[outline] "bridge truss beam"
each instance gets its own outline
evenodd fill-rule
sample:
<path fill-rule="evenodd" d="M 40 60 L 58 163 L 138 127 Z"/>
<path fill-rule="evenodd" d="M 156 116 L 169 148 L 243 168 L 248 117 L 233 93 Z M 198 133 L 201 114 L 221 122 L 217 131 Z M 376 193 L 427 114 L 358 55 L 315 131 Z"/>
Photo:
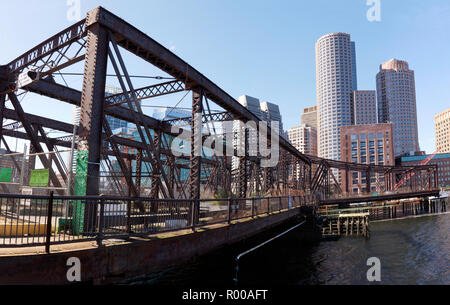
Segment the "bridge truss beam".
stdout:
<path fill-rule="evenodd" d="M 260 151 L 254 156 L 249 153 L 247 130 L 245 135 L 244 154 L 240 154 L 234 146 L 232 156 L 225 157 L 217 153 L 217 149 L 229 150 L 222 135 L 212 146 L 212 156 L 204 157 L 204 144 L 207 137 L 216 134 L 213 122 L 239 121 L 244 124 L 251 122 L 259 123 L 260 119 L 197 70 L 154 40 L 128 23 L 100 7 L 89 12 L 86 18 L 45 41 L 0 69 L 0 90 L 1 126 L 0 131 L 3 135 L 26 139 L 32 143 L 32 148 L 38 152 L 42 150 L 41 142 L 50 150 L 58 146 L 69 147 L 74 137 L 69 136 L 53 139 L 47 137 L 43 128 L 55 129 L 71 134 L 73 125 L 25 113 L 13 92 L 2 90 L 8 82 L 17 79 L 18 74 L 28 69 L 37 69 L 44 78 L 23 88 L 27 91 L 69 103 L 81 107 L 81 119 L 77 143 L 77 175 L 75 185 L 75 195 L 98 195 L 102 160 L 107 160 L 108 166 L 114 173 L 120 172 L 131 196 L 149 196 L 153 198 L 184 198 L 196 200 L 202 198 L 202 192 L 224 190 L 231 198 L 232 192 L 241 197 L 247 197 L 257 193 L 264 195 L 286 195 L 291 192 L 308 193 L 320 192 L 327 197 L 331 191 L 341 193 L 340 187 L 331 169 L 346 170 L 346 180 L 350 171 L 383 174 L 398 180 L 400 175 L 411 169 L 351 164 L 304 155 L 295 148 L 284 137 L 280 136 L 278 152 L 280 159 L 276 166 L 263 168 Z M 144 114 L 140 102 L 145 99 L 182 92 L 192 91 L 192 112 L 190 117 L 167 121 L 161 121 Z M 119 47 L 133 54 L 168 74 L 173 80 L 159 84 L 151 84 L 142 88 L 135 88 L 132 82 Z M 83 88 L 81 92 L 55 82 L 53 78 L 54 73 L 84 60 Z M 181 130 L 175 132 L 173 127 L 187 126 L 201 135 L 192 134 L 190 138 L 191 151 L 189 155 L 175 156 L 171 148 L 173 137 L 179 137 Z M 108 115 L 135 124 L 140 139 L 131 140 L 114 135 L 106 120 Z M 112 66 L 123 93 L 105 97 L 105 89 L 108 61 Z M 141 193 L 142 178 L 147 175 L 151 178 L 150 193 Z M 418 174 L 412 181 L 412 185 L 422 185 L 426 179 L 431 187 L 433 181 Z M 209 100 L 225 110 L 220 113 L 210 113 Z M 14 110 L 6 109 L 4 105 L 7 97 L 13 102 Z M 111 156 L 117 159 L 120 170 L 112 169 Z M 238 157 L 240 162 L 239 168 L 232 168 L 231 159 Z M 267 133 L 268 148 L 272 149 L 270 142 L 272 135 L 269 127 Z M 3 119 L 13 120 L 15 122 L 3 127 Z M 64 172 L 63 167 L 55 163 L 59 171 Z M 397 182 L 388 180 L 389 187 Z M 209 133 L 202 132 L 206 124 Z M 422 172 L 430 172 L 431 168 L 424 168 Z M 116 185 L 120 184 L 120 178 L 116 177 Z M 42 161 L 50 166 L 50 160 Z M 263 141 L 258 134 L 258 142 Z M 371 187 L 369 178 L 367 189 Z M 188 169 L 188 175 L 182 173 Z"/>

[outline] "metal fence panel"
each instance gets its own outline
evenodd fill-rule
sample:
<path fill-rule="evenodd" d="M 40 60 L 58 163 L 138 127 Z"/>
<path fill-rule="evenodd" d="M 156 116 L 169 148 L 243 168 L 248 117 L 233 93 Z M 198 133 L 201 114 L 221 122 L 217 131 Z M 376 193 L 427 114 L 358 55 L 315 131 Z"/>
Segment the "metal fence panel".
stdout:
<path fill-rule="evenodd" d="M 189 200 L 167 200 L 138 198 L 95 196 L 78 197 L 74 196 L 50 196 L 20 195 L 2 194 L 0 198 L 0 246 L 11 247 L 64 243 L 88 240 L 98 240 L 99 242 L 103 239 L 136 235 L 148 235 L 206 226 L 214 224 L 225 223 L 294 208 L 304 204 L 305 199 L 298 196 L 265 198 L 237 199 L 217 199 L 193 201 Z"/>

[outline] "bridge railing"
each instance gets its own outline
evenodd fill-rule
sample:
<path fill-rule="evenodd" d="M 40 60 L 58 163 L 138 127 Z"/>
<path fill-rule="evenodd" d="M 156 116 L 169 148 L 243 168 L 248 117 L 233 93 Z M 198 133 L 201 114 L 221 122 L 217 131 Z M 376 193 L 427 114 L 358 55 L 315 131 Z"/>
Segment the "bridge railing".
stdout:
<path fill-rule="evenodd" d="M 339 208 L 339 205 L 324 205 L 319 207 L 317 213 L 319 216 L 331 219 L 341 217 L 347 214 L 355 214 L 368 213 L 370 221 L 398 218 L 402 218 L 410 216 L 414 216 L 423 214 L 444 213 L 447 211 L 447 207 L 450 202 L 450 198 L 435 198 L 427 200 L 415 199 L 412 198 L 407 200 L 398 200 L 387 202 L 377 202 L 361 204 L 353 204 L 345 208 Z"/>
<path fill-rule="evenodd" d="M 356 198 L 354 199 L 361 198 L 374 197 L 390 195 L 396 195 L 409 194 L 409 193 L 425 191 L 439 190 L 440 189 L 435 189 L 422 187 L 415 190 L 411 190 L 411 188 L 404 187 L 394 191 L 370 192 L 371 193 L 349 193 L 335 194 L 331 196 L 327 197 L 327 200 L 336 200 L 341 199 Z"/>
<path fill-rule="evenodd" d="M 239 199 L 166 200 L 141 198 L 115 197 L 99 196 L 95 197 L 57 196 L 51 195 L 43 196 L 0 194 L 0 247 L 13 247 L 46 245 L 95 240 L 99 243 L 106 239 L 117 238 L 127 238 L 133 236 L 146 236 L 182 230 L 195 230 L 200 227 L 216 224 L 227 224 L 244 219 L 286 211 L 302 206 L 309 206 L 318 204 L 312 196 L 295 196 Z"/>

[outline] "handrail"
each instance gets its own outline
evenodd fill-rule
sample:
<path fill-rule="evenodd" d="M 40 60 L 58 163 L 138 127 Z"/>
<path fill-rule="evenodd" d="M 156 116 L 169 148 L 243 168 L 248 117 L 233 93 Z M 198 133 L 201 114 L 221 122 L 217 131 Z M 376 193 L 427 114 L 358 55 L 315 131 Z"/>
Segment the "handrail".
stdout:
<path fill-rule="evenodd" d="M 98 195 L 100 196 L 67 196 L 63 195 L 59 196 L 56 195 L 52 198 L 55 200 L 80 200 L 93 201 L 102 199 L 106 200 L 129 201 L 141 201 L 164 202 L 182 202 L 191 201 L 195 199 L 158 199 L 142 197 L 132 197 L 110 196 Z M 218 199 L 214 198 L 208 199 L 198 199 L 199 202 L 221 201 L 226 202 L 230 200 L 242 201 L 243 200 L 252 200 L 275 199 L 287 199 L 295 197 L 308 197 L 312 195 L 299 195 L 297 196 L 285 196 L 263 197 L 236 198 L 222 198 Z M 49 199 L 51 197 L 48 195 L 34 195 L 12 194 L 0 194 L 0 198 L 24 199 L 39 200 Z"/>
<path fill-rule="evenodd" d="M 236 275 L 234 279 L 233 279 L 236 283 L 238 282 L 239 262 L 242 257 L 260 248 L 277 239 L 283 236 L 301 226 L 305 224 L 306 222 L 306 216 L 304 221 L 276 236 L 260 244 L 253 248 L 238 255 L 235 260 L 236 260 Z"/>
<path fill-rule="evenodd" d="M 190 229 L 195 232 L 196 228 L 223 223 L 231 224 L 235 221 L 248 218 L 254 219 L 262 215 L 270 215 L 299 208 L 303 206 L 316 206 L 318 202 L 314 196 L 307 195 L 301 196 L 282 196 L 261 198 L 231 199 L 203 199 L 199 200 L 181 199 L 157 199 L 107 196 L 56 196 L 0 194 L 0 211 L 8 218 L 12 217 L 18 221 L 0 223 L 0 246 L 7 247 L 14 247 L 42 245 L 45 241 L 47 246 L 57 243 L 66 243 L 96 239 L 100 246 L 102 239 L 108 237 L 144 235 Z M 203 211 L 201 205 L 204 201 L 207 205 L 219 203 L 223 208 L 228 202 L 228 214 L 224 208 Z M 138 201 L 147 207 L 144 211 L 139 211 L 132 205 Z M 68 218 L 68 204 L 72 205 L 73 210 Z M 43 230 L 47 230 L 46 239 L 42 239 Z M 19 213 L 25 206 L 29 206 L 24 213 Z M 48 231 L 52 227 L 58 231 Z"/>

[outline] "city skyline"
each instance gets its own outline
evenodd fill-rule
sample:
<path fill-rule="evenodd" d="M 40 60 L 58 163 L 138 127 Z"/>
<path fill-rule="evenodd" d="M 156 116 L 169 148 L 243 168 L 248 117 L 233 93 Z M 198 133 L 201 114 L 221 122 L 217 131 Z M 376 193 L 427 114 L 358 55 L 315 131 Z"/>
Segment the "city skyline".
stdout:
<path fill-rule="evenodd" d="M 289 295 L 274 290 L 271 285 L 296 291 L 293 300 L 301 300 L 304 285 L 448 285 L 448 230 L 450 194 L 450 153 L 442 151 L 450 149 L 449 64 L 450 35 L 429 8 L 447 9 L 450 17 L 450 6 L 436 0 L 424 4 L 418 0 L 360 0 L 346 1 L 318 0 L 314 2 L 249 0 L 241 1 L 184 0 L 141 2 L 69 0 L 28 1 L 27 5 L 19 2 L 3 6 L 9 12 L 23 4 L 22 23 L 7 14 L 0 20 L 3 62 L 0 66 L 0 117 L 2 121 L 0 158 L 0 284 L 160 286 L 182 287 L 171 293 L 157 290 L 166 300 L 175 299 L 182 303 L 276 301 Z M 437 152 L 419 140 L 419 130 L 428 140 L 436 138 Z M 423 16 L 408 22 L 401 16 Z M 263 289 L 244 289 L 249 285 L 261 285 Z"/>
<path fill-rule="evenodd" d="M 333 32 L 348 32 L 357 43 L 358 84 L 360 88 L 373 91 L 376 87 L 375 76 L 381 63 L 393 58 L 400 58 L 408 61 L 416 73 L 416 81 L 419 134 L 421 149 L 432 153 L 435 148 L 434 133 L 434 115 L 446 109 L 450 98 L 450 92 L 441 89 L 450 81 L 448 73 L 450 62 L 444 58 L 449 46 L 449 35 L 446 31 L 450 6 L 448 2 L 434 0 L 425 5 L 420 1 L 409 1 L 383 2 L 381 22 L 369 22 L 366 17 L 368 7 L 364 1 L 356 1 L 351 5 L 343 7 L 337 3 L 325 1 L 306 3 L 289 2 L 280 8 L 273 4 L 251 1 L 241 4 L 231 2 L 227 4 L 212 3 L 187 5 L 181 1 L 175 1 L 167 7 L 165 2 L 154 1 L 151 6 L 152 10 L 145 9 L 148 4 L 130 8 L 118 1 L 104 1 L 100 4 L 113 11 L 123 11 L 127 19 L 133 20 L 133 24 L 148 29 L 148 33 L 178 55 L 187 59 L 226 89 L 236 98 L 244 93 L 274 101 L 279 105 L 286 130 L 299 124 L 298 116 L 303 108 L 316 104 L 314 72 L 314 43 L 322 35 Z M 64 1 L 50 1 L 44 5 L 23 0 L 23 5 L 29 8 L 22 18 L 29 18 L 41 14 L 53 14 L 52 20 L 41 20 L 39 30 L 18 24 L 14 32 L 3 32 L 1 38 L 7 41 L 17 41 L 14 47 L 7 45 L 0 52 L 2 58 L 14 59 L 18 50 L 25 51 L 54 31 L 55 26 L 63 28 L 75 22 L 67 19 L 68 7 Z M 224 15 L 236 16 L 234 25 L 226 29 L 222 23 L 202 12 L 203 22 L 184 29 L 182 20 L 172 17 L 196 11 L 199 6 L 212 10 L 220 8 Z M 38 115 L 44 114 L 48 102 L 42 97 L 25 97 L 25 110 Z M 281 52 L 290 65 L 279 65 L 276 61 L 266 60 L 264 65 L 259 64 L 263 60 Z M 100 3 L 81 1 L 81 16 Z M 60 113 L 64 121 L 71 122 L 71 112 L 57 106 L 54 111 Z M 277 22 L 269 26 L 265 21 L 269 13 Z M 236 46 L 245 42 L 249 52 L 241 52 Z M 0 23 L 5 26 L 13 21 L 11 16 L 6 16 Z M 132 69 L 136 74 L 144 72 L 137 63 Z M 173 21 L 169 24 L 165 22 L 168 10 Z M 271 44 L 264 43 L 269 37 L 264 33 L 270 33 Z M 13 37 L 27 36 L 32 38 L 21 40 Z M 8 2 L 5 8 L 19 6 Z M 213 39 L 218 33 L 224 38 L 219 40 Z M 161 14 L 151 13 L 164 7 Z M 244 70 L 242 73 L 235 73 L 236 69 Z M 433 44 L 433 49 L 424 47 Z M 143 11 L 152 15 L 150 19 Z M 210 26 L 204 27 L 206 21 Z M 279 90 L 286 87 L 290 90 Z"/>

